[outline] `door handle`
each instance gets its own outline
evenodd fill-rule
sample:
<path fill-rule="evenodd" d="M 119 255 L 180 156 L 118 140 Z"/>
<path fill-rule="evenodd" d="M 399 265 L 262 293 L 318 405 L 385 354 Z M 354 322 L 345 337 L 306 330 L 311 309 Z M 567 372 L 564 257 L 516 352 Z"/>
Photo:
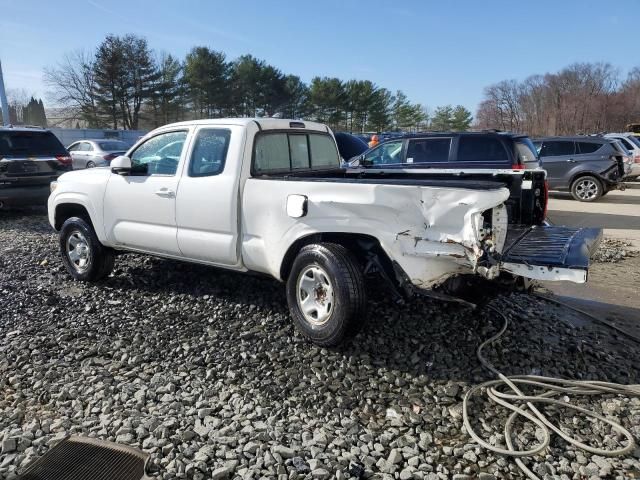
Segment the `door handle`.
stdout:
<path fill-rule="evenodd" d="M 156 195 L 167 198 L 173 198 L 175 197 L 175 193 L 174 191 L 164 188 L 155 192 Z"/>
<path fill-rule="evenodd" d="M 576 160 L 572 159 L 568 159 L 567 161 L 566 159 L 566 162 L 571 163 L 576 163 Z"/>

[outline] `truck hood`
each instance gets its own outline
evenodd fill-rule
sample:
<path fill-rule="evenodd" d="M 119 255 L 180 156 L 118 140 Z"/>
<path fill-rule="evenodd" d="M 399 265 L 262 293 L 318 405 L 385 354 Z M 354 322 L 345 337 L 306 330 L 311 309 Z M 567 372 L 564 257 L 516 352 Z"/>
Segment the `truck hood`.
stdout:
<path fill-rule="evenodd" d="M 57 181 L 60 183 L 73 182 L 83 183 L 84 182 L 91 182 L 93 183 L 101 179 L 106 182 L 106 180 L 112 173 L 109 167 L 99 167 L 80 170 L 76 170 L 65 173 L 59 177 Z"/>

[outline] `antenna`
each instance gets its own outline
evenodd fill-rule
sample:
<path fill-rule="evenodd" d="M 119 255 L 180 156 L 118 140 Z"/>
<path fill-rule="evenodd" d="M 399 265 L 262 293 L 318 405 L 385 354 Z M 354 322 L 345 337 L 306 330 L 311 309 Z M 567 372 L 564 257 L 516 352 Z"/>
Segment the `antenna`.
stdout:
<path fill-rule="evenodd" d="M 0 62 L 0 104 L 2 111 L 2 116 L 4 125 L 8 126 L 10 123 L 10 115 L 9 110 L 4 84 L 2 71 L 1 60 Z"/>

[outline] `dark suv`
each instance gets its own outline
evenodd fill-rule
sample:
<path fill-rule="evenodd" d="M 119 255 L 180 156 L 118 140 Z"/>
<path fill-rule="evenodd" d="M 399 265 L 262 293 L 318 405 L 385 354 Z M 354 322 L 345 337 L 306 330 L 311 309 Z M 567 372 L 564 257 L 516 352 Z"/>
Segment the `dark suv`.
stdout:
<path fill-rule="evenodd" d="M 533 144 L 527 136 L 515 134 L 489 131 L 482 132 L 431 132 L 416 134 L 409 134 L 387 140 L 350 161 L 351 166 L 395 168 L 415 168 L 460 169 L 530 169 L 539 167 L 537 155 Z"/>
<path fill-rule="evenodd" d="M 618 188 L 625 173 L 624 157 L 626 153 L 622 152 L 615 139 L 606 138 L 598 136 L 577 136 L 573 137 L 547 137 L 533 140 L 537 149 L 542 167 L 548 172 L 549 189 L 570 191 L 574 199 L 587 202 L 596 200 L 609 191 Z"/>
<path fill-rule="evenodd" d="M 72 161 L 70 155 L 54 134 L 47 130 L 39 128 L 11 127 L 0 127 L 0 208 L 7 206 L 21 206 L 45 204 L 50 192 L 50 183 L 63 173 L 72 169 Z"/>

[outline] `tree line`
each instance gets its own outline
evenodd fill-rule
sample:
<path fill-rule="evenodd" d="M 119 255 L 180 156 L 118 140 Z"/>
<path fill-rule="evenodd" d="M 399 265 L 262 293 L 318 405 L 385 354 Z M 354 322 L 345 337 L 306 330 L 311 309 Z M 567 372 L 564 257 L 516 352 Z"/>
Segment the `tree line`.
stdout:
<path fill-rule="evenodd" d="M 45 109 L 43 102 L 40 98 L 36 98 L 27 94 L 25 90 L 21 89 L 19 90 L 10 90 L 7 92 L 9 111 L 9 123 L 15 125 L 30 125 L 46 127 L 47 123 Z M 3 122 L 2 112 L 0 110 L 0 122 Z"/>
<path fill-rule="evenodd" d="M 625 131 L 627 123 L 640 122 L 640 68 L 635 67 L 623 81 L 619 70 L 607 63 L 575 63 L 557 72 L 531 76 L 523 81 L 507 80 L 488 86 L 484 91 L 484 97 L 476 114 L 478 128 L 494 128 L 526 133 L 533 136 L 585 134 L 618 131 Z"/>
<path fill-rule="evenodd" d="M 108 35 L 94 51 L 69 53 L 58 65 L 45 69 L 45 81 L 52 91 L 54 102 L 67 110 L 67 117 L 82 120 L 89 128 L 117 128 L 132 129 L 149 128 L 176 121 L 193 119 L 236 116 L 247 117 L 259 116 L 315 120 L 328 124 L 335 129 L 355 132 L 396 130 L 415 131 L 431 128 L 465 130 L 471 125 L 472 114 L 462 106 L 445 106 L 436 108 L 432 116 L 425 106 L 410 101 L 402 91 L 393 92 L 368 80 L 343 80 L 333 77 L 315 76 L 308 84 L 296 75 L 284 73 L 274 66 L 249 54 L 231 60 L 222 52 L 203 46 L 194 47 L 182 60 L 168 53 L 155 54 L 144 38 L 130 34 L 125 36 Z"/>

